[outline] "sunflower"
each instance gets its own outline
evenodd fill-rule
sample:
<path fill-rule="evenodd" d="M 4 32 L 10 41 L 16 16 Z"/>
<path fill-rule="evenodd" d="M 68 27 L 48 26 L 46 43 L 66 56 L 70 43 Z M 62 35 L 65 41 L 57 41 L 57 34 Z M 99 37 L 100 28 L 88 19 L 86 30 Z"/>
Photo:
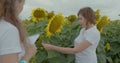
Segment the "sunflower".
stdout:
<path fill-rule="evenodd" d="M 100 14 L 100 9 L 98 9 L 98 11 L 97 9 L 95 13 L 96 17 L 96 20 L 95 25 L 96 25 L 98 30 L 101 32 L 102 32 L 103 27 L 108 24 L 110 23 L 110 19 L 106 16 L 102 16 L 102 18 Z"/>
<path fill-rule="evenodd" d="M 55 15 L 54 11 L 50 11 L 52 12 L 49 12 L 47 18 L 50 19 Z"/>
<path fill-rule="evenodd" d="M 49 37 L 54 34 L 60 32 L 65 22 L 65 18 L 63 17 L 61 13 L 59 13 L 59 14 L 52 17 L 49 22 L 46 28 L 46 36 Z"/>
<path fill-rule="evenodd" d="M 99 20 L 100 18 L 100 9 L 96 10 L 95 14 L 96 16 L 96 20 Z"/>
<path fill-rule="evenodd" d="M 47 12 L 43 9 L 41 8 L 37 8 L 32 10 L 32 15 L 31 15 L 34 22 L 40 21 L 44 19 L 47 15 Z"/>
<path fill-rule="evenodd" d="M 98 30 L 101 32 L 102 32 L 103 27 L 108 24 L 110 23 L 110 18 L 109 20 L 107 16 L 102 16 L 104 17 L 101 17 L 100 21 L 97 25 Z"/>
<path fill-rule="evenodd" d="M 97 9 L 95 13 L 96 19 L 96 24 L 95 22 L 96 26 L 100 21 L 100 16 L 101 18 L 100 13 L 100 9 L 98 9 L 98 11 Z"/>
<path fill-rule="evenodd" d="M 68 16 L 68 21 L 73 22 L 77 19 L 76 15 L 72 15 Z"/>

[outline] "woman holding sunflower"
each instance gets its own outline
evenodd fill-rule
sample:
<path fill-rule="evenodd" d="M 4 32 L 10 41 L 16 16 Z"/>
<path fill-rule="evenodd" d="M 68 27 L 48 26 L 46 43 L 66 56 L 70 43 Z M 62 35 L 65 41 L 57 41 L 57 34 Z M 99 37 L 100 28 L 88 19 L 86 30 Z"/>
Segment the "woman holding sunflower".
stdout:
<path fill-rule="evenodd" d="M 21 12 L 23 7 L 24 3 L 25 0 L 0 0 L 0 63 L 27 63 L 30 59 L 36 52 L 36 47 L 32 44 L 28 43 L 27 38 L 27 34 L 21 22 L 18 18 L 19 13 Z"/>
<path fill-rule="evenodd" d="M 81 26 L 83 27 L 80 32 L 78 36 L 74 41 L 74 48 L 69 48 L 59 47 L 54 45 L 48 44 L 43 44 L 43 47 L 47 50 L 54 50 L 62 53 L 69 54 L 75 54 L 75 63 L 97 63 L 96 49 L 100 40 L 100 34 L 95 25 L 94 26 L 95 22 L 95 13 L 90 7 L 86 7 L 81 9 L 80 9 L 78 13 L 78 19 Z"/>

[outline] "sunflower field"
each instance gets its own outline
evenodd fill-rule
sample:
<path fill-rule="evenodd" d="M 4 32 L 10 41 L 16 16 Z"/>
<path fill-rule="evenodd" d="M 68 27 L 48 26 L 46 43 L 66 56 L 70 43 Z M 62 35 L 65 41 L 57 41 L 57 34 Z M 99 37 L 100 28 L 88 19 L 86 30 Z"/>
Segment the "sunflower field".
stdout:
<path fill-rule="evenodd" d="M 38 34 L 40 35 L 38 39 L 37 39 L 35 43 L 37 48 L 37 52 L 35 56 L 30 59 L 29 63 L 76 63 L 74 62 L 75 58 L 74 55 L 70 54 L 62 54 L 58 52 L 54 51 L 47 51 L 43 48 L 42 43 L 48 43 L 59 46 L 64 47 L 70 47 L 70 48 L 74 47 L 73 43 L 75 38 L 76 38 L 79 33 L 79 32 L 81 29 L 81 27 L 78 22 L 77 19 L 76 15 L 74 15 L 66 16 L 66 17 L 62 15 L 62 13 L 55 14 L 54 11 L 49 12 L 46 10 L 42 8 L 36 8 L 32 10 L 31 15 L 29 19 L 26 19 L 22 22 L 24 22 L 24 26 L 25 26 L 30 36 L 33 35 Z M 97 51 L 96 51 L 98 59 L 98 63 L 120 63 L 120 30 L 120 22 L 119 20 L 113 21 L 110 20 L 109 17 L 105 16 L 106 15 L 102 16 L 100 14 L 100 9 L 96 10 L 96 25 L 101 34 L 101 39 L 97 48 Z"/>

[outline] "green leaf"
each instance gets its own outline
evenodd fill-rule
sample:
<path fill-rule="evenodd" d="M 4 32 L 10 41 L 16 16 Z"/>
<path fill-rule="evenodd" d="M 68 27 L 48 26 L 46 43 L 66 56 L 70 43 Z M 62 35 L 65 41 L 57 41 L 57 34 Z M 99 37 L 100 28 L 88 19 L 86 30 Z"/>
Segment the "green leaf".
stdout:
<path fill-rule="evenodd" d="M 49 63 L 67 63 L 67 61 L 65 57 L 63 56 L 59 56 L 55 57 L 48 59 Z"/>
<path fill-rule="evenodd" d="M 48 58 L 51 58 L 55 57 L 60 56 L 60 53 L 53 51 L 47 51 L 48 53 Z"/>
<path fill-rule="evenodd" d="M 41 63 L 43 61 L 47 59 L 47 52 L 45 51 L 38 51 L 36 55 L 36 61 L 37 63 Z"/>

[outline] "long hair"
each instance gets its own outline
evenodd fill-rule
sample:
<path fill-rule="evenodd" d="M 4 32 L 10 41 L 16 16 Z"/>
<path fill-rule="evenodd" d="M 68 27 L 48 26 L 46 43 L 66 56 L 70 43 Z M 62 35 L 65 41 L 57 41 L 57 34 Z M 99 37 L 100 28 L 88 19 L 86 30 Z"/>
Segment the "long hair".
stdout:
<path fill-rule="evenodd" d="M 85 8 L 80 9 L 77 15 L 79 16 L 80 14 L 87 20 L 87 24 L 86 24 L 87 26 L 88 22 L 92 24 L 95 24 L 95 18 L 96 20 L 95 13 L 92 8 L 88 7 L 83 7 Z"/>
<path fill-rule="evenodd" d="M 16 9 L 15 4 L 16 6 L 16 1 L 21 2 L 21 0 L 0 0 L 0 18 L 1 18 L 12 24 L 16 27 L 17 27 L 18 31 L 19 31 L 20 39 L 20 40 L 22 43 L 26 43 L 26 40 L 27 34 L 23 26 L 21 21 L 18 17 L 16 13 Z"/>

